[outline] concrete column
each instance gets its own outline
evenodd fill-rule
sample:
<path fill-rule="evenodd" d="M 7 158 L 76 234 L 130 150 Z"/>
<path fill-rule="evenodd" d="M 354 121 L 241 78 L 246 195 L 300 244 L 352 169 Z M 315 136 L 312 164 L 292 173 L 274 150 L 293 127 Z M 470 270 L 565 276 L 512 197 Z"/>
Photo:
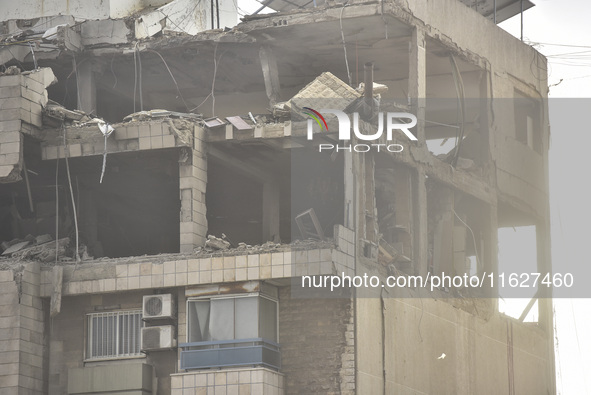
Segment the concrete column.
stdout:
<path fill-rule="evenodd" d="M 416 275 L 426 276 L 428 268 L 428 223 L 427 200 L 427 194 L 425 180 L 425 172 L 422 166 L 417 166 L 413 182 L 414 187 L 413 190 L 414 195 L 413 199 L 414 207 L 413 211 L 414 215 L 414 229 L 413 262 Z"/>
<path fill-rule="evenodd" d="M 42 127 L 42 108 L 48 101 L 46 88 L 56 80 L 50 68 L 45 68 L 24 74 L 0 76 L 0 182 L 15 182 L 21 180 L 21 170 L 23 166 L 23 133 L 35 135 L 36 129 L 24 124 Z"/>
<path fill-rule="evenodd" d="M 421 143 L 425 144 L 425 127 L 426 87 L 426 46 L 425 33 L 416 26 L 413 30 L 410 43 L 408 93 L 413 115 L 417 116 L 418 122 L 416 128 L 418 134 L 418 138 Z"/>
<path fill-rule="evenodd" d="M 180 253 L 191 253 L 195 247 L 203 246 L 204 244 L 208 228 L 206 214 L 206 205 L 205 200 L 206 196 L 207 176 L 207 161 L 205 153 L 204 130 L 196 126 L 194 134 L 194 145 L 187 159 L 179 164 L 179 174 L 180 178 L 179 182 L 181 206 L 180 217 Z"/>
<path fill-rule="evenodd" d="M 16 273 L 11 270 L 0 271 L 0 334 L 0 386 L 3 394 L 42 394 L 46 392 L 46 366 L 44 356 L 44 344 L 45 316 L 39 290 L 40 277 L 39 264 L 32 263 L 26 265 L 22 272 Z"/>
<path fill-rule="evenodd" d="M 88 114 L 93 113 L 96 115 L 96 85 L 94 75 L 92 68 L 92 60 L 88 58 L 81 61 L 75 66 L 77 70 L 76 72 L 78 95 L 78 109 Z"/>
<path fill-rule="evenodd" d="M 278 69 L 276 59 L 270 47 L 262 46 L 259 53 L 264 78 L 266 93 L 272 106 L 280 101 L 280 86 Z"/>

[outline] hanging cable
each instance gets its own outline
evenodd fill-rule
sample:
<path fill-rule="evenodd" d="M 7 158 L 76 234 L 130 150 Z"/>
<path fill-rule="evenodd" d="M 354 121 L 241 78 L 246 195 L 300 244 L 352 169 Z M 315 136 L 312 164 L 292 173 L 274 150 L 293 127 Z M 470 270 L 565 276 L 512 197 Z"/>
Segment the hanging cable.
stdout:
<path fill-rule="evenodd" d="M 55 239 L 56 243 L 55 248 L 55 263 L 57 264 L 58 260 L 59 252 L 58 254 L 59 248 L 59 191 L 58 186 L 59 186 L 58 182 L 59 170 L 59 154 L 56 160 L 56 169 L 55 186 L 56 208 L 55 231 Z"/>
<path fill-rule="evenodd" d="M 348 0 L 344 4 L 341 10 L 339 19 L 341 35 L 344 52 L 345 61 L 349 86 L 352 86 L 352 77 L 350 72 L 347 54 L 346 44 L 345 39 L 342 22 L 342 18 L 343 12 L 345 8 L 348 4 Z"/>
<path fill-rule="evenodd" d="M 163 57 L 160 53 L 154 50 L 148 49 L 146 49 L 147 52 L 151 52 L 154 53 L 159 56 L 162 61 L 164 64 L 175 85 L 178 94 L 181 100 L 185 106 L 188 112 L 189 111 L 190 111 L 188 106 L 181 92 L 178 84 L 172 72 L 167 63 Z"/>
<path fill-rule="evenodd" d="M 464 132 L 465 124 L 465 97 L 464 86 L 460 71 L 454 58 L 453 54 L 450 54 L 449 58 L 452 70 L 452 74 L 454 81 L 459 106 L 458 107 L 460 111 L 460 126 L 458 138 L 458 141 L 455 148 L 454 157 L 451 164 L 455 169 L 459 156 L 460 148 L 464 137 L 465 131 Z"/>
<path fill-rule="evenodd" d="M 80 262 L 79 249 L 79 234 L 76 205 L 71 180 L 71 178 L 68 157 L 69 155 L 69 147 L 67 143 L 66 133 L 66 129 L 62 123 L 63 138 L 64 148 L 64 154 L 66 166 L 68 181 L 70 192 L 72 204 L 74 221 L 75 229 L 75 257 L 76 263 L 75 270 Z"/>

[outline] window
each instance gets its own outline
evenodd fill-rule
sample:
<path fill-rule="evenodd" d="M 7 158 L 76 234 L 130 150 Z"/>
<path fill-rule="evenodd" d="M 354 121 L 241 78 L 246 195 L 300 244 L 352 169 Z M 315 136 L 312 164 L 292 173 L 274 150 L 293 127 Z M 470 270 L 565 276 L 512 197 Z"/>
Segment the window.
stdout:
<path fill-rule="evenodd" d="M 188 343 L 197 342 L 232 340 L 260 338 L 276 342 L 278 329 L 277 316 L 277 301 L 258 294 L 249 294 L 244 296 L 232 296 L 203 299 L 191 299 L 187 301 L 188 321 L 188 339 Z"/>
<path fill-rule="evenodd" d="M 140 310 L 127 311 L 98 313 L 88 314 L 88 340 L 87 359 L 98 359 L 137 356 L 141 355 L 140 351 L 141 347 L 141 329 L 143 325 L 141 309 Z"/>

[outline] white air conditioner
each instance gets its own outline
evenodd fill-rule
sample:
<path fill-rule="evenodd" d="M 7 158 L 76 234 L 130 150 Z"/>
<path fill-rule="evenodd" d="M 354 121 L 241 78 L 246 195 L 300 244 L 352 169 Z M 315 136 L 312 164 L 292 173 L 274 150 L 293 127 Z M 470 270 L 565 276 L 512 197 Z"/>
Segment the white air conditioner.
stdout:
<path fill-rule="evenodd" d="M 142 328 L 142 332 L 141 351 L 153 351 L 171 349 L 176 347 L 175 330 L 174 326 L 170 325 L 160 326 L 146 327 Z"/>
<path fill-rule="evenodd" d="M 162 294 L 160 295 L 147 295 L 143 296 L 143 320 L 147 321 L 166 318 L 171 319 L 175 317 L 174 300 L 173 296 L 170 294 Z"/>

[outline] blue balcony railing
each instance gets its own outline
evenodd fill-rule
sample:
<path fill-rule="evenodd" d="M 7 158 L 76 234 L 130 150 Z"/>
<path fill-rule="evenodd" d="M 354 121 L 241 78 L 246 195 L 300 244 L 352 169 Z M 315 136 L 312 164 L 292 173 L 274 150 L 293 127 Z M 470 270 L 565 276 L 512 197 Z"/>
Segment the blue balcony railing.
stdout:
<path fill-rule="evenodd" d="M 197 342 L 180 344 L 181 352 L 180 362 L 181 368 L 186 370 L 219 367 L 255 365 L 263 365 L 274 369 L 279 370 L 281 365 L 280 347 L 279 344 L 260 338 L 249 339 Z"/>

